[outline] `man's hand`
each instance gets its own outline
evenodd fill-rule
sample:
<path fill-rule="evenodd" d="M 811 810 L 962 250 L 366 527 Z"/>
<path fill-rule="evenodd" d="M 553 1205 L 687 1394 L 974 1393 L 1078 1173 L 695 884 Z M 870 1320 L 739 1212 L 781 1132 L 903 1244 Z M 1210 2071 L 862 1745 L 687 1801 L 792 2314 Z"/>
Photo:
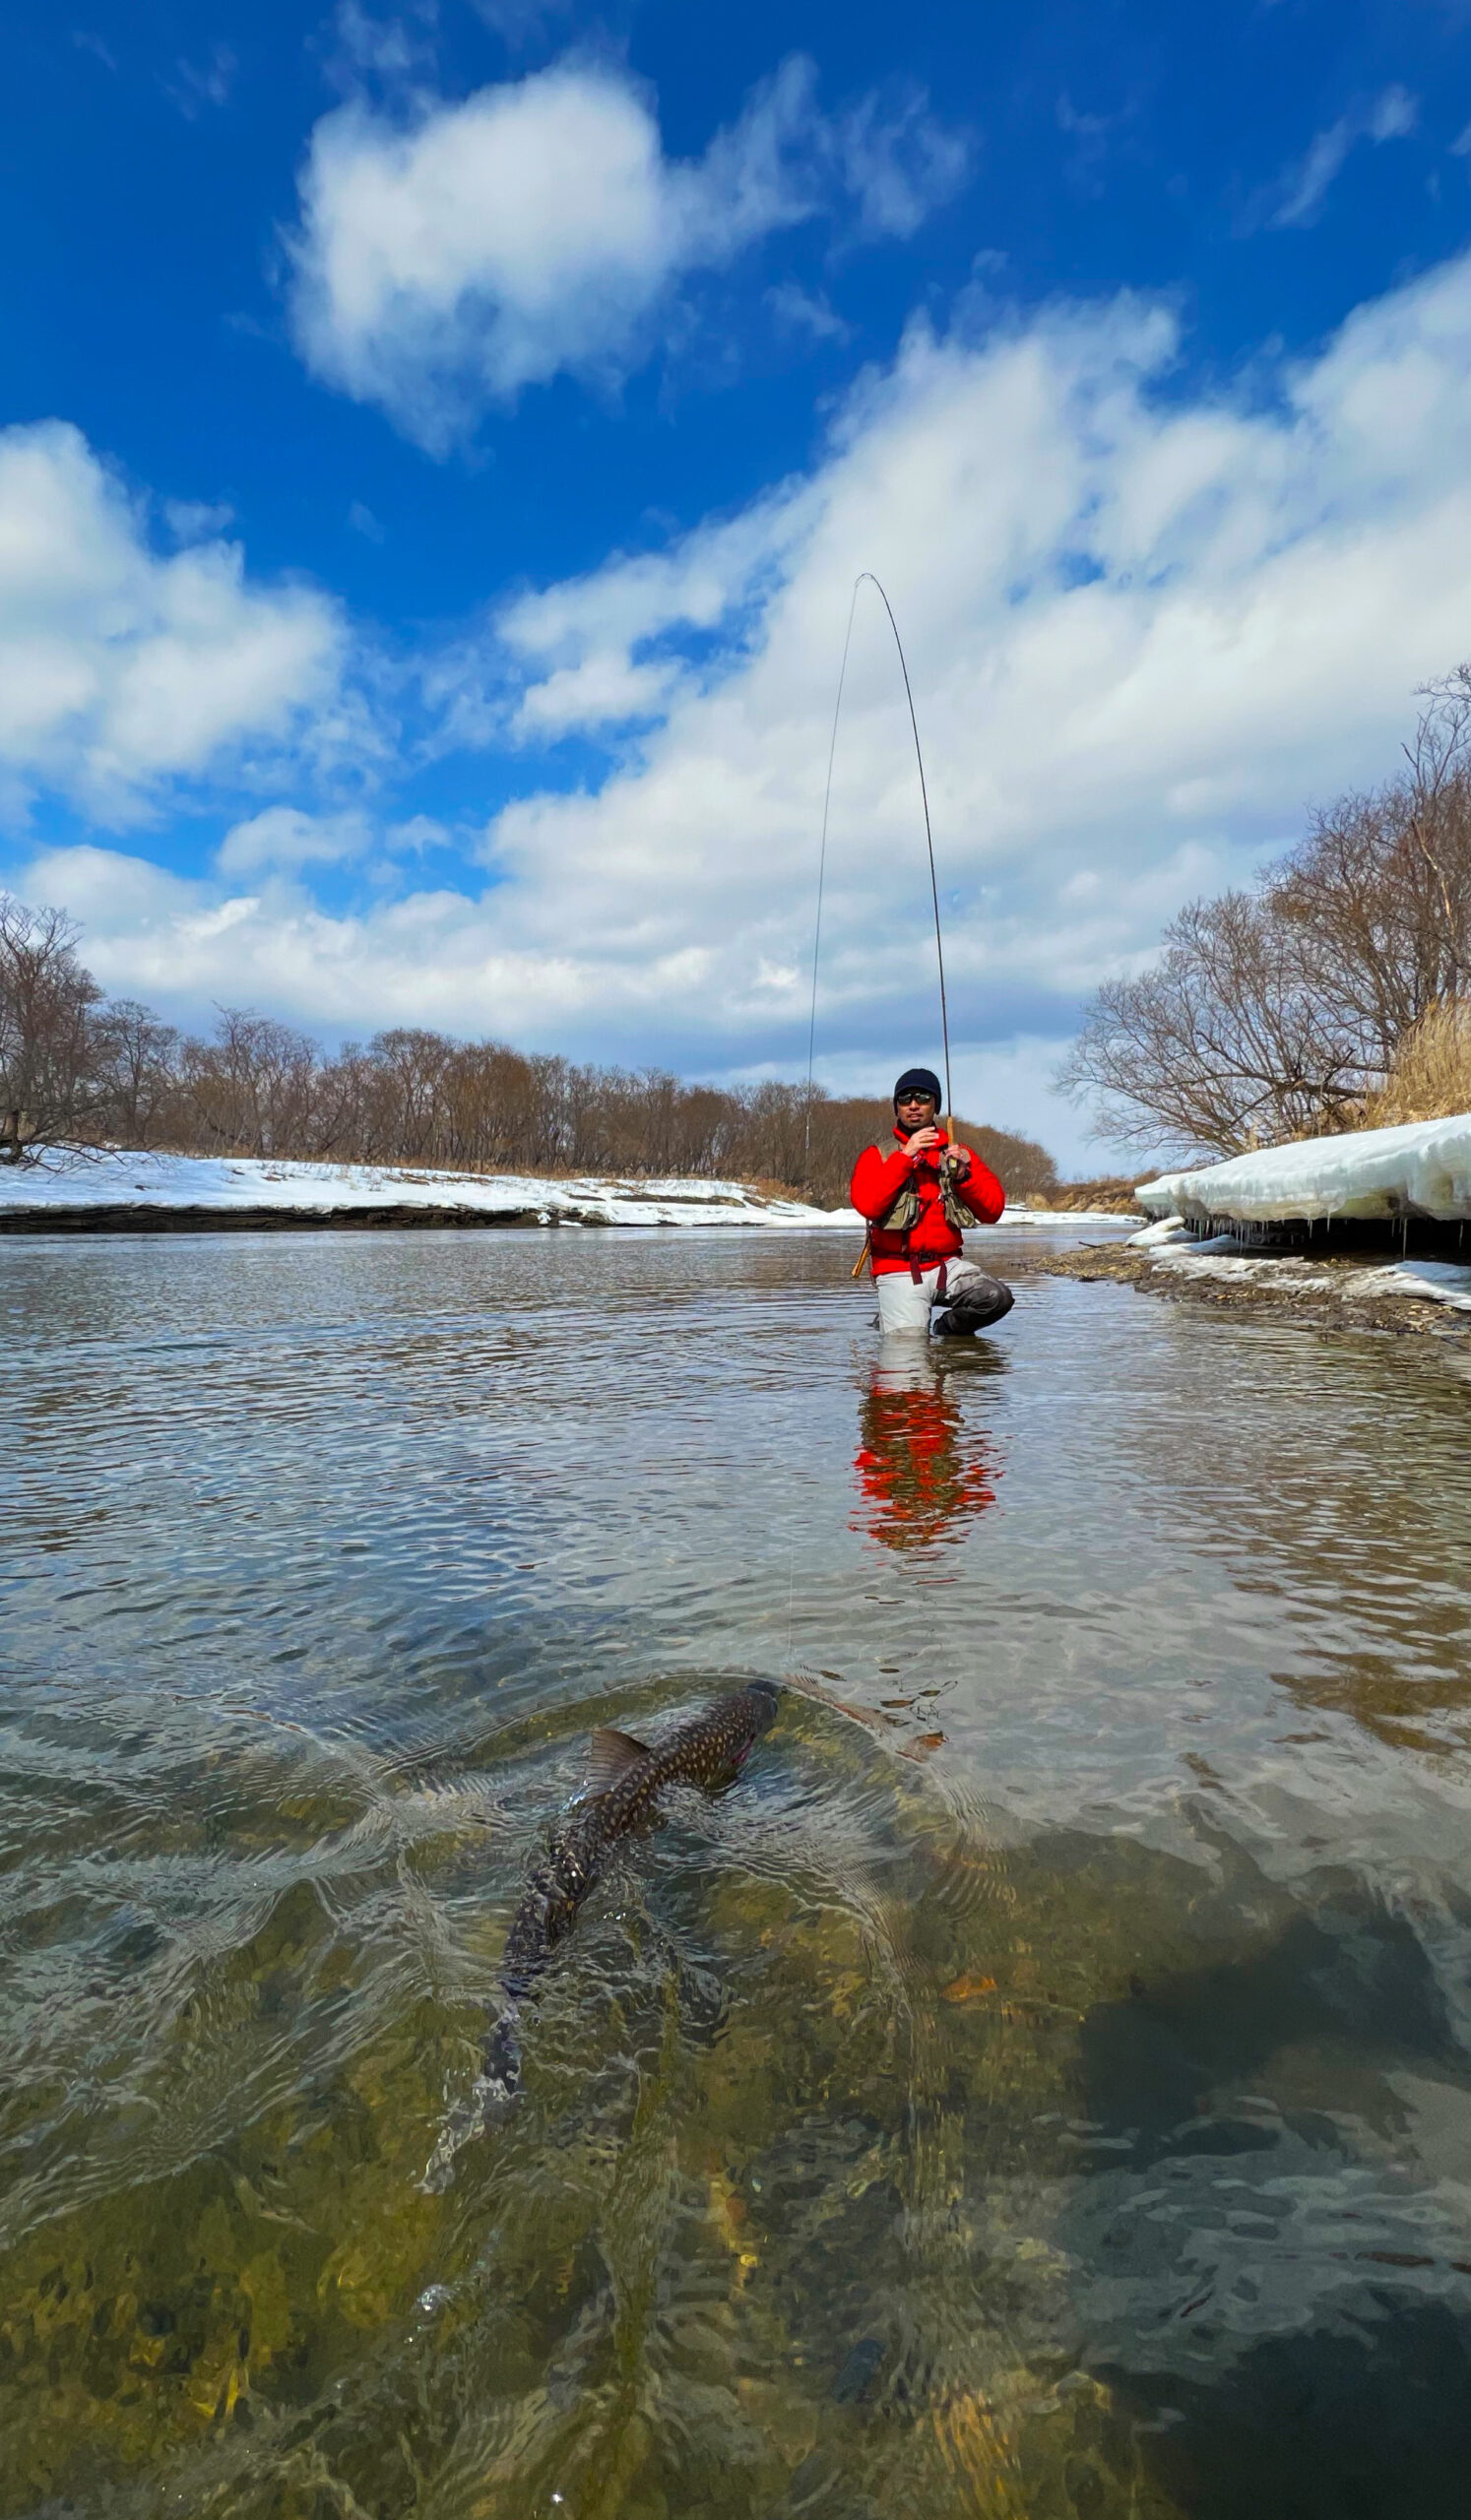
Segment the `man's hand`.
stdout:
<path fill-rule="evenodd" d="M 945 1143 L 943 1132 L 932 1124 L 914 1131 L 906 1141 L 906 1152 L 912 1157 L 920 1156 Z"/>
<path fill-rule="evenodd" d="M 967 1178 L 972 1168 L 972 1156 L 968 1150 L 957 1146 L 950 1150 L 946 1160 L 947 1166 L 954 1178 L 961 1180 Z"/>

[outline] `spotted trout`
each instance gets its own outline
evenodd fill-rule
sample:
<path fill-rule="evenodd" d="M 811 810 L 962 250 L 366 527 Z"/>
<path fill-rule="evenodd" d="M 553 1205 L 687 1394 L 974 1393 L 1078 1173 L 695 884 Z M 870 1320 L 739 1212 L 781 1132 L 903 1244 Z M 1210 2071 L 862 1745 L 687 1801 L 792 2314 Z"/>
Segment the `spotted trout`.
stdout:
<path fill-rule="evenodd" d="M 533 1873 L 511 1926 L 502 1963 L 503 2007 L 483 2048 L 480 2099 L 488 2110 L 515 2098 L 521 2083 L 521 2022 L 523 2007 L 598 1879 L 611 1850 L 651 1813 L 664 1787 L 680 1782 L 714 1792 L 736 1776 L 753 1745 L 776 1720 L 780 1695 L 774 1683 L 761 1679 L 715 1705 L 655 1748 L 611 1728 L 594 1732 L 588 1781 L 578 1806 L 554 1836 L 545 1860 Z"/>

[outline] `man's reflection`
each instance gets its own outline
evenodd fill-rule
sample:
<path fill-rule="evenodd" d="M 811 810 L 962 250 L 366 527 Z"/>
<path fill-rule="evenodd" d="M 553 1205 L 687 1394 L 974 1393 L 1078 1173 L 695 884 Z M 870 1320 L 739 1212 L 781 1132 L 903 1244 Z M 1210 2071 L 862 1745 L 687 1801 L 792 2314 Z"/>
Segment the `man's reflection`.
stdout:
<path fill-rule="evenodd" d="M 881 1341 L 860 1411 L 861 1441 L 855 1464 L 862 1495 L 852 1526 L 893 1549 L 915 1549 L 961 1538 L 969 1525 L 993 1503 L 1000 1471 L 990 1430 L 963 1417 L 957 1386 L 1005 1369 L 1000 1350 L 970 1343 L 963 1359 L 940 1361 L 930 1340 L 913 1337 L 896 1337 Z"/>

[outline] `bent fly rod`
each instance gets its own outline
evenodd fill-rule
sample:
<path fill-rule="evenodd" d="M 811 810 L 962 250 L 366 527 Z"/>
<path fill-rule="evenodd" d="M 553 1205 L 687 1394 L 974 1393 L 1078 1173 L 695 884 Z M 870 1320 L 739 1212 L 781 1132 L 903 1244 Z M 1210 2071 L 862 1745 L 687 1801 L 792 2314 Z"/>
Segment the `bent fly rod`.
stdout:
<path fill-rule="evenodd" d="M 882 584 L 872 572 L 864 570 L 855 579 L 842 656 L 829 749 L 821 828 L 809 1029 L 809 1054 L 804 1121 L 804 1164 L 810 1157 L 810 1119 L 821 927 L 829 817 L 838 730 L 848 662 L 860 589 L 864 582 L 874 585 L 892 631 L 899 660 L 915 745 L 931 891 L 942 1038 L 947 1132 L 953 1138 L 954 1121 L 942 935 L 935 861 L 924 761 L 907 661 L 892 606 Z M 865 1236 L 863 1252 L 853 1274 L 857 1278 L 868 1257 L 868 1243 Z"/>

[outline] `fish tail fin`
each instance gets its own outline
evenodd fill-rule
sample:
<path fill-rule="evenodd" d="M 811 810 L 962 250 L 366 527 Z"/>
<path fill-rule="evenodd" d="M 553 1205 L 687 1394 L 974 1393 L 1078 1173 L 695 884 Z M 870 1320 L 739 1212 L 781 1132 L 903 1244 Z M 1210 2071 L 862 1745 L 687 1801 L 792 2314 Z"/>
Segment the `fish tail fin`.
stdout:
<path fill-rule="evenodd" d="M 425 2193 L 442 2192 L 452 2182 L 457 2155 L 465 2145 L 486 2134 L 516 2102 L 521 2088 L 519 2015 L 515 2005 L 509 2003 L 488 2034 L 481 2050 L 481 2068 L 468 2097 L 460 2099 L 448 2110 L 432 2154 L 417 2186 Z"/>

